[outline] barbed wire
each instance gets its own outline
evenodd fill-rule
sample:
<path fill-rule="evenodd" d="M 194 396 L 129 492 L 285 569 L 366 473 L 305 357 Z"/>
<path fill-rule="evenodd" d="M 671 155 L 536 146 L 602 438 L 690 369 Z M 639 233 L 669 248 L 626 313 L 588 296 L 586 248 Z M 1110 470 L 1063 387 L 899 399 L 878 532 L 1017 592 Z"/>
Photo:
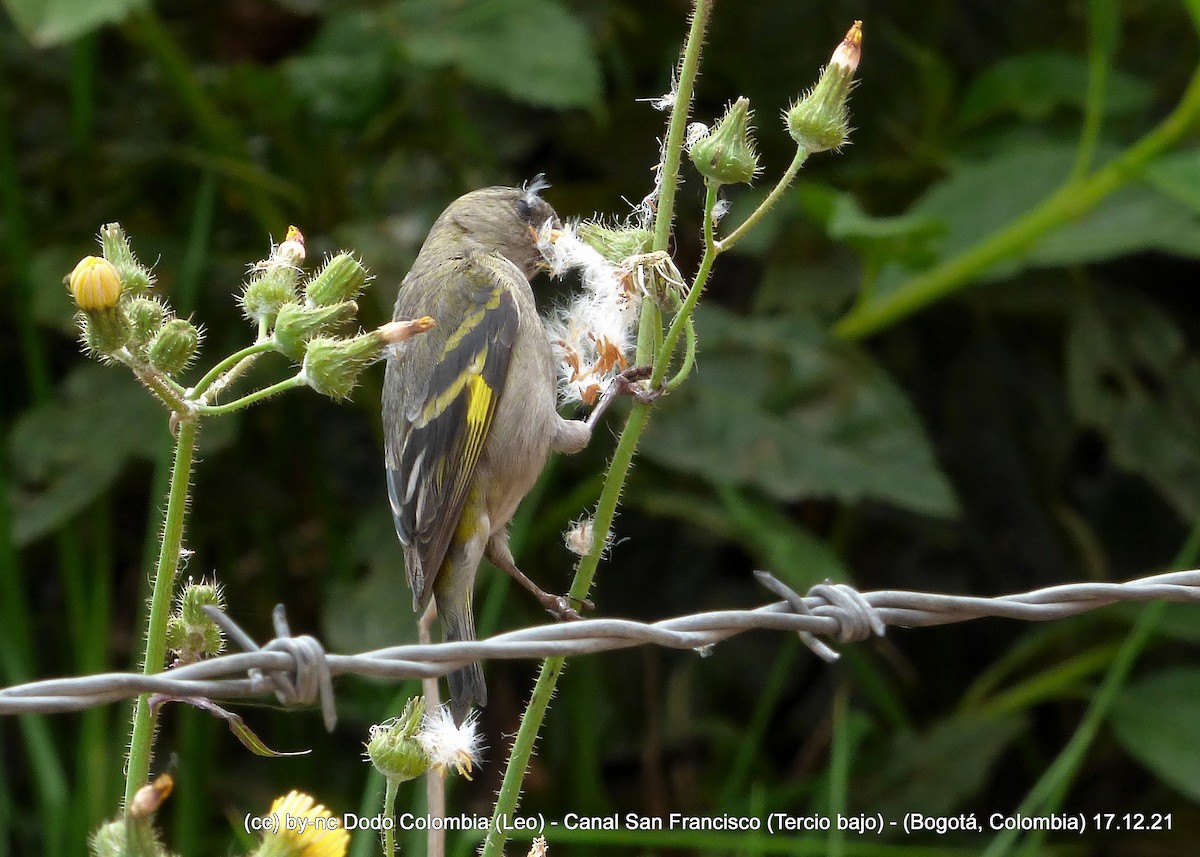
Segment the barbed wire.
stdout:
<path fill-rule="evenodd" d="M 1119 583 L 1081 583 L 1060 585 L 1013 595 L 982 597 L 890 590 L 862 593 L 845 584 L 820 583 L 802 597 L 767 572 L 754 572 L 760 582 L 783 600 L 756 608 L 704 612 L 648 623 L 619 619 L 593 619 L 538 626 L 499 634 L 485 640 L 399 645 L 352 655 L 329 654 L 312 635 L 291 636 L 282 606 L 274 609 L 275 638 L 261 648 L 222 612 L 206 607 L 229 636 L 247 651 L 218 656 L 156 674 L 110 673 L 35 681 L 0 689 L 0 714 L 53 713 L 81 710 L 151 693 L 171 699 L 238 699 L 273 693 L 284 706 L 307 706 L 319 701 L 329 730 L 336 724 L 332 678 L 343 675 L 396 679 L 437 677 L 475 660 L 528 659 L 587 654 L 646 645 L 695 650 L 707 655 L 713 645 L 750 630 L 796 631 L 817 656 L 834 661 L 839 655 L 817 637 L 830 637 L 846 644 L 884 633 L 887 627 L 930 627 L 989 617 L 1036 621 L 1059 619 L 1120 602 L 1200 602 L 1200 569 L 1161 574 Z"/>

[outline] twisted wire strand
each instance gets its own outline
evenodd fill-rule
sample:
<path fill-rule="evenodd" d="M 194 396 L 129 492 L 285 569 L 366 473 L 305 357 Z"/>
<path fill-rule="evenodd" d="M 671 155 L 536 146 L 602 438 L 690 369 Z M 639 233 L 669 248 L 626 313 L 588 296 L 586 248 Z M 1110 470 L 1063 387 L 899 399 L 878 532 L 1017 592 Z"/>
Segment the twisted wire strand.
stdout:
<path fill-rule="evenodd" d="M 783 600 L 756 608 L 710 611 L 648 623 L 608 618 L 542 625 L 499 634 L 485 640 L 393 646 L 353 655 L 328 654 L 312 636 L 292 637 L 281 606 L 273 613 L 276 637 L 261 648 L 223 613 L 210 611 L 231 639 L 248 651 L 223 655 L 156 674 L 112 673 L 42 680 L 0 689 L 0 714 L 53 713 L 80 710 L 151 693 L 166 698 L 239 699 L 273 693 L 283 706 L 305 706 L 320 701 L 327 728 L 335 724 L 332 678 L 346 674 L 389 679 L 437 677 L 472 661 L 572 656 L 647 645 L 707 652 L 715 644 L 749 630 L 794 631 L 821 658 L 834 661 L 838 654 L 818 637 L 830 637 L 846 644 L 884 633 L 887 627 L 930 627 L 989 617 L 1041 622 L 1063 618 L 1120 602 L 1200 602 L 1200 569 L 1160 574 L 1120 583 L 1065 584 L 1012 595 L 983 597 L 891 590 L 862 593 L 845 584 L 819 583 L 803 597 L 766 572 L 755 572 L 760 582 Z"/>

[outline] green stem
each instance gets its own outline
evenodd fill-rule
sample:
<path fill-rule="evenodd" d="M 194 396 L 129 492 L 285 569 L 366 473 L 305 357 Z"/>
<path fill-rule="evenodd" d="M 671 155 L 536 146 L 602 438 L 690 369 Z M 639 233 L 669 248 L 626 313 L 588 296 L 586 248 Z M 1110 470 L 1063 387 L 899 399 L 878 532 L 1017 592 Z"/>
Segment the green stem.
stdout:
<path fill-rule="evenodd" d="M 999 262 L 1019 255 L 1050 231 L 1085 214 L 1108 195 L 1137 177 L 1141 168 L 1149 161 L 1179 141 L 1194 125 L 1200 110 L 1200 70 L 1196 71 L 1178 105 L 1164 121 L 1108 164 L 1085 178 L 1067 183 L 1042 203 L 1008 226 L 958 255 L 911 279 L 890 294 L 854 308 L 835 325 L 834 332 L 844 338 L 854 340 L 870 335 L 970 285 L 976 278 Z"/>
<path fill-rule="evenodd" d="M 696 0 L 680 67 L 679 78 L 672 109 L 659 177 L 659 188 L 652 250 L 659 251 L 668 249 L 673 221 L 674 202 L 677 188 L 677 177 L 682 157 L 683 145 L 696 77 L 698 73 L 705 29 L 712 10 L 712 0 Z"/>
<path fill-rule="evenodd" d="M 382 815 L 384 820 L 395 818 L 395 802 L 399 785 L 398 781 L 389 777 L 386 781 L 384 798 L 382 810 Z M 394 825 L 385 825 L 383 832 L 383 857 L 392 857 L 396 854 L 395 843 Z"/>
<path fill-rule="evenodd" d="M 277 394 L 306 385 L 306 381 L 303 375 L 298 374 L 289 378 L 228 403 L 220 405 L 211 405 L 195 404 L 194 409 L 197 414 L 208 416 L 224 415 L 247 407 Z"/>
<path fill-rule="evenodd" d="M 219 362 L 195 384 L 191 391 L 191 398 L 199 400 L 208 388 L 224 373 L 228 370 L 232 378 L 244 371 L 237 365 L 245 360 L 267 351 L 273 350 L 274 344 L 269 340 L 261 340 L 230 355 Z"/>
<path fill-rule="evenodd" d="M 791 185 L 799 171 L 807 159 L 809 152 L 802 147 L 798 147 L 792 161 L 783 175 L 768 195 L 759 205 L 734 231 L 717 243 L 717 252 L 723 252 L 733 248 L 761 219 L 778 201 Z"/>
<path fill-rule="evenodd" d="M 703 220 L 705 249 L 691 288 L 681 307 L 673 319 L 659 354 L 650 381 L 651 389 L 657 388 L 663 381 L 680 335 L 686 325 L 690 322 L 695 307 L 708 279 L 713 264 L 719 251 L 714 240 L 713 212 L 717 198 L 719 187 L 716 183 L 708 182 L 707 186 Z"/>
<path fill-rule="evenodd" d="M 686 321 L 686 326 L 685 330 L 686 338 L 685 354 L 677 373 L 665 383 L 664 391 L 668 393 L 675 391 L 691 373 L 695 363 L 697 340 L 693 318 L 689 317 Z"/>
<path fill-rule="evenodd" d="M 191 472 L 199 424 L 193 419 L 184 419 L 179 424 L 162 539 L 154 579 L 142 670 L 147 675 L 161 672 L 166 655 L 166 630 L 180 557 L 188 500 Z M 154 729 L 154 716 L 149 705 L 149 695 L 143 694 L 137 698 L 130 740 L 124 805 L 129 804 L 138 789 L 148 781 Z"/>
<path fill-rule="evenodd" d="M 191 404 L 187 401 L 186 393 L 181 386 L 165 375 L 150 367 L 135 360 L 126 351 L 123 355 L 119 354 L 118 359 L 125 363 L 140 381 L 173 411 L 182 415 L 188 413 Z"/>
<path fill-rule="evenodd" d="M 1101 19 L 1103 12 L 1095 2 L 1089 4 L 1088 24 L 1089 36 L 1088 67 L 1088 80 L 1085 101 L 1085 110 L 1079 145 L 1069 181 L 1076 181 L 1085 177 L 1091 168 L 1100 140 L 1105 111 L 1105 98 L 1109 68 L 1113 58 L 1111 52 L 1107 47 L 1113 40 L 1105 41 Z"/>

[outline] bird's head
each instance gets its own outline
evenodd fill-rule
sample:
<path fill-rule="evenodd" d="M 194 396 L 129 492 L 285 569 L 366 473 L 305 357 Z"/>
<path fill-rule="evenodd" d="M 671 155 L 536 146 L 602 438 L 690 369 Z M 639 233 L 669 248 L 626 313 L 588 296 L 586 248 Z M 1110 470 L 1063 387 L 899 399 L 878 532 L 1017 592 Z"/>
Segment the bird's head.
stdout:
<path fill-rule="evenodd" d="M 519 267 L 529 278 L 542 266 L 543 259 L 538 247 L 538 231 L 549 222 L 553 228 L 561 228 L 561 223 L 554 209 L 540 197 L 540 192 L 549 186 L 540 174 L 531 182 L 519 188 L 496 186 L 470 192 L 458 198 L 440 216 L 433 229 L 446 228 L 458 231 L 464 239 L 491 252 L 499 252 Z"/>

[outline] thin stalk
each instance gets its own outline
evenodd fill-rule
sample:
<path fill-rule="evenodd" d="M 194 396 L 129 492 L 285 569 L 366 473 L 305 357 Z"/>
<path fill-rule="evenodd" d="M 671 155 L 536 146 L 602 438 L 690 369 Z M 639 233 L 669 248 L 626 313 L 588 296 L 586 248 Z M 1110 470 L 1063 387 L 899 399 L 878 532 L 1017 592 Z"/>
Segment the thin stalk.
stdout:
<path fill-rule="evenodd" d="M 678 81 L 658 178 L 659 186 L 652 250 L 659 251 L 668 249 L 673 220 L 678 171 L 682 160 L 683 143 L 704 40 L 704 33 L 713 5 L 712 0 L 696 0 L 690 27 L 681 61 Z"/>
<path fill-rule="evenodd" d="M 856 306 L 835 325 L 834 332 L 842 338 L 856 340 L 877 332 L 922 309 L 971 285 L 977 277 L 1000 262 L 1020 254 L 1049 232 L 1086 214 L 1108 195 L 1136 178 L 1146 163 L 1172 146 L 1194 127 L 1200 112 L 1200 72 L 1199 68 L 1192 78 L 1180 102 L 1165 120 L 1109 163 L 1089 176 L 1066 184 L 1044 201 L 1008 226 L 954 257 L 911 279 L 894 291 L 878 299 Z"/>
<path fill-rule="evenodd" d="M 194 408 L 197 414 L 208 416 L 228 414 L 245 408 L 265 399 L 291 389 L 304 386 L 307 382 L 301 373 L 291 377 L 226 404 L 218 405 L 208 405 L 196 404 Z"/>
<path fill-rule="evenodd" d="M 386 778 L 385 791 L 382 809 L 382 816 L 385 821 L 395 818 L 395 802 L 399 785 L 398 781 L 392 778 Z M 383 857 L 393 857 L 396 853 L 394 825 L 385 823 L 383 833 Z"/>
<path fill-rule="evenodd" d="M 154 579 L 142 670 L 145 675 L 160 673 L 166 656 L 166 629 L 180 557 L 188 500 L 191 473 L 199 424 L 193 419 L 184 419 L 179 424 L 162 539 Z M 129 804 L 137 790 L 148 781 L 154 728 L 154 717 L 149 705 L 149 694 L 143 694 L 137 699 L 130 738 L 125 793 L 125 805 Z"/>
<path fill-rule="evenodd" d="M 686 334 L 685 352 L 684 357 L 675 375 L 665 383 L 664 391 L 667 393 L 674 392 L 690 374 L 694 367 L 695 361 L 697 342 L 694 319 L 690 317 L 686 321 L 685 336 Z"/>
<path fill-rule="evenodd" d="M 676 314 L 667 332 L 650 380 L 651 389 L 658 387 L 663 381 L 680 334 L 691 318 L 699 298 L 705 286 L 718 252 L 714 239 L 713 213 L 720 185 L 708 182 L 704 210 L 704 237 L 705 249 L 691 288 L 680 309 Z"/>
<path fill-rule="evenodd" d="M 809 155 L 808 151 L 802 147 L 798 147 L 791 163 L 769 194 L 759 205 L 734 231 L 717 243 L 717 252 L 723 252 L 733 248 L 761 219 L 779 200 L 792 183 Z"/>
<path fill-rule="evenodd" d="M 228 370 L 232 376 L 237 365 L 243 361 L 267 351 L 273 350 L 274 346 L 270 340 L 260 340 L 230 355 L 219 362 L 208 371 L 192 388 L 190 392 L 191 398 L 200 399 L 210 386 L 224 373 Z M 220 386 L 224 387 L 228 382 L 227 381 Z"/>

